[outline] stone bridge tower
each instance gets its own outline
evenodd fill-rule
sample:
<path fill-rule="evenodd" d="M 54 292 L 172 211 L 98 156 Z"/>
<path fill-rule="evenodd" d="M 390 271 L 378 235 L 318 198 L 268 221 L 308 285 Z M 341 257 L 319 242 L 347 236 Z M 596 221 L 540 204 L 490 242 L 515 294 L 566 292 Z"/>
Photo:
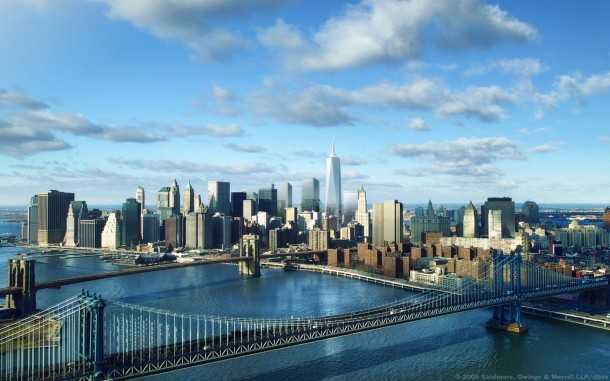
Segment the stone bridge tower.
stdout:
<path fill-rule="evenodd" d="M 6 296 L 6 307 L 14 309 L 21 315 L 25 315 L 30 314 L 36 311 L 36 297 L 35 274 L 35 261 L 23 259 L 9 259 L 8 270 L 8 287 L 12 287 L 21 288 L 20 292 L 12 294 Z"/>
<path fill-rule="evenodd" d="M 245 275 L 256 276 L 260 276 L 260 263 L 259 240 L 259 236 L 257 235 L 248 234 L 243 236 L 240 241 L 240 257 L 247 257 L 252 259 L 247 261 L 243 261 L 239 263 L 239 270 L 240 274 Z"/>

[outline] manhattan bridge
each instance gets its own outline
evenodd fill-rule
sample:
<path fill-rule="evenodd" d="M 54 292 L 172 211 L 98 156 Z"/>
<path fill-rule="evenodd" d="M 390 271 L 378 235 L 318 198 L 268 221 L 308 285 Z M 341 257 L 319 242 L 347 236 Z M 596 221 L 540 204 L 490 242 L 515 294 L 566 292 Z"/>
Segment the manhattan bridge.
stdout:
<path fill-rule="evenodd" d="M 344 335 L 480 308 L 493 308 L 488 326 L 518 332 L 528 329 L 521 319 L 521 303 L 529 299 L 589 290 L 608 286 L 608 279 L 604 277 L 589 279 L 568 277 L 529 262 L 523 262 L 519 254 L 506 255 L 494 254 L 490 262 L 489 271 L 467 280 L 452 289 L 429 288 L 417 294 L 373 308 L 330 316 L 307 316 L 291 318 L 254 318 L 187 314 L 109 300 L 85 291 L 46 310 L 37 313 L 0 329 L 0 380 L 76 380 L 129 379 L 287 347 Z"/>

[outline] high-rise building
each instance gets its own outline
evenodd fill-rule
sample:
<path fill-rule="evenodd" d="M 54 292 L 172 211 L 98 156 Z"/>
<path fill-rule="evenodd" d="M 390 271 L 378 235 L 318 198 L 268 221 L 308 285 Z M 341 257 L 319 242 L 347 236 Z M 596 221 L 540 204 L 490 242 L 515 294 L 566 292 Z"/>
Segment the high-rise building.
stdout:
<path fill-rule="evenodd" d="M 258 206 L 256 201 L 252 199 L 247 199 L 242 202 L 243 216 L 243 218 L 248 221 L 252 221 L 257 214 L 258 212 Z"/>
<path fill-rule="evenodd" d="M 226 215 L 230 215 L 231 211 L 230 194 L 230 182 L 212 181 L 208 181 L 208 205 L 209 209 L 212 214 L 219 213 Z"/>
<path fill-rule="evenodd" d="M 185 247 L 191 249 L 211 249 L 213 246 L 213 233 L 212 214 L 205 212 L 199 212 L 195 213 L 190 213 L 186 216 Z"/>
<path fill-rule="evenodd" d="M 301 211 L 307 211 L 320 212 L 320 184 L 318 179 L 314 178 L 310 178 L 302 180 L 302 194 Z"/>
<path fill-rule="evenodd" d="M 374 245 L 379 246 L 385 246 L 384 239 L 384 209 L 383 204 L 379 203 L 374 203 L 372 211 L 372 241 Z"/>
<path fill-rule="evenodd" d="M 341 216 L 342 212 L 342 196 L 341 183 L 340 160 L 336 155 L 335 149 L 334 138 L 333 140 L 331 155 L 327 158 L 326 175 L 326 203 L 325 212 L 327 216 L 332 215 Z"/>
<path fill-rule="evenodd" d="M 89 212 L 85 201 L 72 201 L 69 206 L 68 210 L 66 228 L 66 234 L 64 240 L 65 246 L 72 247 L 76 247 L 79 243 L 78 238 L 79 240 L 79 221 L 82 219 L 89 219 Z"/>
<path fill-rule="evenodd" d="M 395 200 L 385 200 L 383 204 L 383 241 L 390 243 L 394 242 L 399 244 L 403 242 L 403 204 Z"/>
<path fill-rule="evenodd" d="M 128 198 L 122 205 L 122 214 L 121 212 L 122 221 L 121 226 L 122 230 L 121 234 L 122 240 L 122 246 L 132 246 L 140 243 L 140 236 L 141 230 L 140 226 L 141 222 L 141 213 L 140 204 L 133 198 Z"/>
<path fill-rule="evenodd" d="M 360 191 L 356 190 L 344 190 L 343 193 L 343 214 L 342 219 L 345 225 L 355 219 L 358 208 L 358 197 Z"/>
<path fill-rule="evenodd" d="M 38 214 L 39 202 L 38 195 L 34 195 L 34 196 L 30 198 L 30 203 L 28 207 L 27 224 L 27 240 L 29 244 L 34 244 L 38 242 Z"/>
<path fill-rule="evenodd" d="M 176 214 L 178 215 L 173 215 L 165 220 L 164 223 L 165 228 L 164 233 L 165 246 L 170 252 L 175 249 L 183 247 L 184 243 L 184 217 L 180 214 Z"/>
<path fill-rule="evenodd" d="M 277 190 L 277 209 L 278 213 L 283 209 L 290 207 L 292 207 L 292 185 L 288 182 L 279 184 L 276 188 Z"/>
<path fill-rule="evenodd" d="M 364 237 L 370 237 L 370 215 L 368 211 L 366 192 L 362 186 L 358 193 L 358 204 L 355 218 L 358 223 L 363 226 L 364 232 Z"/>
<path fill-rule="evenodd" d="M 476 208 L 471 200 L 464 212 L 462 220 L 462 236 L 466 238 L 477 238 L 479 235 L 479 222 L 478 213 Z"/>
<path fill-rule="evenodd" d="M 531 201 L 526 201 L 522 206 L 521 210 L 524 218 L 524 221 L 530 224 L 530 225 L 539 224 L 540 222 L 539 207 L 535 202 Z"/>
<path fill-rule="evenodd" d="M 101 247 L 105 248 L 114 249 L 118 249 L 121 245 L 122 242 L 121 237 L 121 226 L 120 211 L 114 211 L 109 213 L 105 224 L 102 232 L 101 241 Z M 157 220 L 157 231 L 159 228 Z"/>
<path fill-rule="evenodd" d="M 189 180 L 185 189 L 184 196 L 183 214 L 186 216 L 187 215 L 192 212 L 194 212 L 195 206 L 195 196 L 194 191 Z"/>
<path fill-rule="evenodd" d="M 610 205 L 609 207 L 605 208 L 602 219 L 603 219 L 602 225 L 602 229 L 606 229 L 606 230 L 610 231 Z"/>
<path fill-rule="evenodd" d="M 485 231 L 481 234 L 489 236 L 489 230 L 488 232 L 489 224 L 487 220 L 486 220 L 489 215 L 489 210 L 501 210 L 502 226 L 502 238 L 510 238 L 515 236 L 516 225 L 515 218 L 515 204 L 510 197 L 490 197 L 482 207 L 481 216 L 481 228 Z"/>
<path fill-rule="evenodd" d="M 423 216 L 413 216 L 410 221 L 411 235 L 411 243 L 418 244 L 424 240 L 424 233 L 429 232 L 441 232 L 444 238 L 451 236 L 450 218 L 443 215 L 437 215 L 430 200 Z"/>
<path fill-rule="evenodd" d="M 152 243 L 160 241 L 160 216 L 157 214 L 141 214 L 142 236 L 142 243 Z"/>
<path fill-rule="evenodd" d="M 488 238 L 502 238 L 503 222 L 502 214 L 502 210 L 498 209 L 490 209 L 488 213 Z"/>
<path fill-rule="evenodd" d="M 275 184 L 270 184 L 270 186 L 259 189 L 259 211 L 263 211 L 267 213 L 272 216 L 278 216 L 277 201 L 277 190 L 274 185 Z"/>
<path fill-rule="evenodd" d="M 98 248 L 102 247 L 102 234 L 105 223 L 106 222 L 104 218 L 99 217 L 97 218 L 92 218 L 80 219 L 78 223 L 79 224 L 78 231 L 78 239 L 80 247 Z"/>
<path fill-rule="evenodd" d="M 156 212 L 159 216 L 160 220 L 160 224 L 167 218 L 168 218 L 173 214 L 173 210 L 170 206 L 170 187 L 162 187 L 157 193 Z"/>
<path fill-rule="evenodd" d="M 172 214 L 175 215 L 180 214 L 181 210 L 180 205 L 180 191 L 176 179 L 175 179 L 170 187 L 169 192 L 169 206 L 172 210 Z"/>
<path fill-rule="evenodd" d="M 297 208 L 295 207 L 287 207 L 285 210 L 285 223 L 290 223 L 292 222 L 296 223 L 297 221 Z"/>
<path fill-rule="evenodd" d="M 212 219 L 213 243 L 213 247 L 225 249 L 230 248 L 231 244 L 230 240 L 231 236 L 231 217 L 228 215 L 214 215 Z"/>
<path fill-rule="evenodd" d="M 139 186 L 138 186 L 136 190 L 136 201 L 140 204 L 142 212 L 145 208 L 146 210 L 145 201 L 145 191 L 143 187 Z"/>
<path fill-rule="evenodd" d="M 74 193 L 61 192 L 56 190 L 48 190 L 50 191 L 38 193 L 38 241 L 39 245 L 44 246 L 62 243 L 65 236 L 67 219 L 68 207 L 70 202 L 74 201 Z"/>
<path fill-rule="evenodd" d="M 241 191 L 243 192 L 231 192 L 231 216 L 236 217 L 243 217 L 243 201 L 247 199 L 247 195 L 246 192 Z"/>

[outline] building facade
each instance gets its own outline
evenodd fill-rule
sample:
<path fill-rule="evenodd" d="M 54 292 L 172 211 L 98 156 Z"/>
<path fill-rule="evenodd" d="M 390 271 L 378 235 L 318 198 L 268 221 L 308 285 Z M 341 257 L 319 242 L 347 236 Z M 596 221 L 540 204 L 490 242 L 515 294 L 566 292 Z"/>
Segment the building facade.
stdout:
<path fill-rule="evenodd" d="M 320 212 L 320 184 L 318 179 L 314 178 L 309 178 L 302 181 L 302 192 L 301 211 L 304 212 L 305 211 Z"/>
<path fill-rule="evenodd" d="M 28 243 L 33 244 L 38 243 L 38 214 L 39 202 L 38 195 L 34 195 L 34 196 L 30 198 L 30 202 L 28 207 L 27 224 L 27 236 L 26 238 Z"/>
<path fill-rule="evenodd" d="M 278 216 L 278 211 L 277 207 L 278 203 L 278 197 L 277 190 L 274 185 L 275 184 L 271 184 L 267 187 L 261 188 L 259 190 L 259 201 L 258 203 L 259 211 L 267 212 L 271 216 Z"/>
<path fill-rule="evenodd" d="M 62 243 L 65 236 L 68 210 L 69 205 L 74 199 L 74 193 L 62 192 L 55 190 L 48 190 L 50 191 L 38 193 L 38 244 L 44 246 L 58 244 Z"/>
<path fill-rule="evenodd" d="M 109 212 L 106 222 L 102 231 L 101 242 L 101 247 L 115 250 L 119 248 L 122 242 L 121 237 L 121 224 L 120 211 Z M 158 229 L 158 221 L 157 223 L 157 231 Z"/>
<path fill-rule="evenodd" d="M 219 213 L 229 216 L 231 214 L 230 189 L 230 182 L 214 181 L 208 181 L 208 208 L 212 214 Z"/>
<path fill-rule="evenodd" d="M 79 221 L 82 219 L 89 219 L 89 212 L 85 201 L 72 201 L 69 206 L 68 210 L 66 226 L 66 234 L 64 240 L 66 246 L 71 247 L 75 247 L 79 245 L 79 231 L 78 233 L 79 225 Z"/>
<path fill-rule="evenodd" d="M 340 159 L 336 156 L 334 140 L 333 141 L 331 155 L 327 158 L 326 173 L 326 199 L 325 212 L 327 216 L 332 215 L 340 217 L 342 214 L 342 195 L 341 182 Z"/>
<path fill-rule="evenodd" d="M 129 247 L 134 246 L 140 243 L 141 223 L 141 213 L 140 204 L 133 198 L 128 198 L 122 205 L 121 215 L 122 219 L 121 228 L 122 246 Z"/>
<path fill-rule="evenodd" d="M 515 204 L 510 197 L 490 197 L 482 207 L 481 216 L 481 227 L 484 231 L 481 235 L 490 235 L 488 230 L 489 226 L 487 219 L 490 210 L 500 210 L 502 218 L 501 225 L 502 223 L 502 237 L 507 238 L 514 237 L 516 229 L 515 210 Z"/>
<path fill-rule="evenodd" d="M 411 242 L 414 244 L 420 244 L 424 239 L 424 234 L 427 232 L 438 232 L 442 233 L 443 237 L 449 237 L 451 234 L 450 218 L 442 215 L 437 215 L 432 205 L 431 201 L 429 201 L 428 205 L 424 212 L 424 215 L 420 217 L 416 216 L 411 217 L 410 223 L 411 233 Z"/>

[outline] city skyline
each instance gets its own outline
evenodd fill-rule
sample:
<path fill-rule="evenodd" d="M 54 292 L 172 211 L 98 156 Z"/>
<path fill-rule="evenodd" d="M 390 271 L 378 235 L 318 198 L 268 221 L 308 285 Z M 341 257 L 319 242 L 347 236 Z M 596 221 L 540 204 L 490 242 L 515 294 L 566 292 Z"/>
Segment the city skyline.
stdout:
<path fill-rule="evenodd" d="M 147 205 L 152 206 L 157 191 L 175 179 L 183 189 L 188 182 L 205 201 L 208 181 L 230 181 L 231 191 L 256 190 L 267 184 L 292 183 L 294 203 L 300 202 L 302 180 L 315 177 L 325 190 L 325 162 L 331 137 L 337 137 L 337 156 L 341 157 L 343 190 L 366 189 L 369 204 L 395 199 L 405 204 L 484 202 L 488 197 L 510 197 L 516 202 L 609 204 L 610 177 L 599 174 L 610 147 L 610 134 L 603 124 L 610 82 L 607 22 L 610 4 L 602 1 L 587 2 L 587 6 L 568 1 L 500 3 L 471 0 L 438 2 L 374 0 L 347 3 L 262 0 L 247 2 L 152 2 L 101 0 L 92 2 L 27 0 L 0 3 L 0 107 L 1 205 L 26 205 L 31 197 L 50 188 L 73 193 L 90 205 L 120 205 L 140 184 L 149 195 Z"/>

